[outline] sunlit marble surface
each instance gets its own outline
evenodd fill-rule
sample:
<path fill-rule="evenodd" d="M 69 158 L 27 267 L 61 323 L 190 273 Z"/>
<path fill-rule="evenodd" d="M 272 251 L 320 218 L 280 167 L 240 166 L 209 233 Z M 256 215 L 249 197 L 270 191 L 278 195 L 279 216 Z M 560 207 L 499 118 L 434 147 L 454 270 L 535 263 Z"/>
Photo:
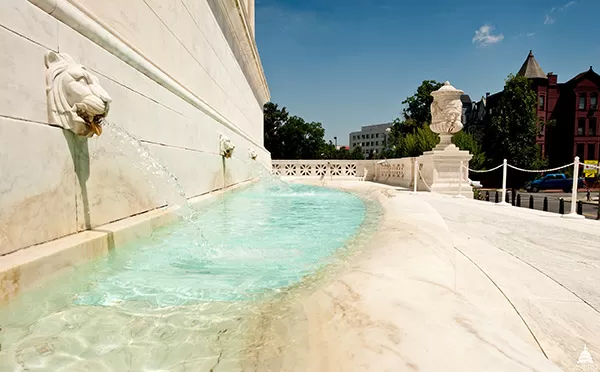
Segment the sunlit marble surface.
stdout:
<path fill-rule="evenodd" d="M 563 219 L 559 215 L 511 207 L 500 207 L 492 204 L 470 200 L 459 200 L 432 195 L 422 195 L 423 200 L 433 208 L 445 221 L 451 233 L 456 248 L 470 258 L 493 280 L 515 307 L 548 357 L 566 371 L 574 371 L 576 361 L 585 343 L 600 368 L 600 273 L 600 225 L 597 221 Z M 465 276 L 463 272 L 457 271 L 458 279 Z"/>
<path fill-rule="evenodd" d="M 546 358 L 521 319 L 505 298 L 481 271 L 455 248 L 457 232 L 468 232 L 468 226 L 446 220 L 445 208 L 472 211 L 458 200 L 424 196 L 411 196 L 408 192 L 366 182 L 334 181 L 324 185 L 350 190 L 381 202 L 384 214 L 378 231 L 361 253 L 356 256 L 345 270 L 313 291 L 289 298 L 268 308 L 256 326 L 256 336 L 251 348 L 248 369 L 259 371 L 545 371 L 561 371 L 559 367 Z M 530 268 L 515 272 L 504 272 L 516 285 L 534 270 Z M 542 314 L 550 319 L 553 313 Z M 572 367 L 578 356 L 573 355 Z M 437 204 L 440 212 L 430 205 Z M 527 288 L 521 285 L 524 295 Z"/>

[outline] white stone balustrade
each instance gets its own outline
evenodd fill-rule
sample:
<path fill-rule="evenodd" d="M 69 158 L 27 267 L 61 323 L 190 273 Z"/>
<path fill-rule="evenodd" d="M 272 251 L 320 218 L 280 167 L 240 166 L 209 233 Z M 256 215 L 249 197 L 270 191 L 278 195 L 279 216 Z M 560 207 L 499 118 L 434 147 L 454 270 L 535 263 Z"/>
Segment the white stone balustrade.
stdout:
<path fill-rule="evenodd" d="M 367 169 L 367 180 L 372 180 L 374 171 L 375 163 L 369 160 L 272 160 L 273 173 L 280 176 L 285 177 L 317 178 L 326 177 L 330 179 L 358 179 L 362 177 Z"/>
<path fill-rule="evenodd" d="M 455 148 L 455 151 L 444 151 L 437 153 L 430 152 L 417 158 L 413 157 L 379 160 L 272 160 L 273 173 L 286 179 L 305 178 L 322 178 L 330 180 L 361 180 L 367 170 L 366 180 L 409 189 L 414 189 L 415 169 L 415 159 L 419 165 L 419 174 L 417 174 L 417 191 L 430 191 L 453 195 L 461 194 L 466 197 L 472 197 L 472 193 L 465 167 L 461 172 L 461 160 L 466 168 L 470 154 Z"/>

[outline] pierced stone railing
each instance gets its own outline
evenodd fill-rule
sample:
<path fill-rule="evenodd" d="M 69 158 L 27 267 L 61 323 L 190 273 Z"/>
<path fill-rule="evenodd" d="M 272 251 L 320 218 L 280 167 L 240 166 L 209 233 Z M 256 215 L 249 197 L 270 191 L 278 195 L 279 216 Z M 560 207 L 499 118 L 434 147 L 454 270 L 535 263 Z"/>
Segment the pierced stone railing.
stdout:
<path fill-rule="evenodd" d="M 366 173 L 366 180 L 372 180 L 374 172 L 375 165 L 374 161 L 366 160 L 272 160 L 273 173 L 280 176 L 285 177 L 316 178 L 343 179 L 363 179 Z"/>
<path fill-rule="evenodd" d="M 433 151 L 417 158 L 413 157 L 379 160 L 272 160 L 273 173 L 286 179 L 309 178 L 332 180 L 350 180 L 371 181 L 413 190 L 415 179 L 417 183 L 416 191 L 434 191 L 456 196 L 461 193 L 465 196 L 469 196 L 470 190 L 466 176 L 461 174 L 464 163 L 468 166 L 468 159 L 457 158 L 461 153 L 457 151 L 442 151 L 442 155 L 435 156 Z M 414 168 L 418 159 L 418 169 Z M 444 189 L 439 191 L 440 186 Z"/>

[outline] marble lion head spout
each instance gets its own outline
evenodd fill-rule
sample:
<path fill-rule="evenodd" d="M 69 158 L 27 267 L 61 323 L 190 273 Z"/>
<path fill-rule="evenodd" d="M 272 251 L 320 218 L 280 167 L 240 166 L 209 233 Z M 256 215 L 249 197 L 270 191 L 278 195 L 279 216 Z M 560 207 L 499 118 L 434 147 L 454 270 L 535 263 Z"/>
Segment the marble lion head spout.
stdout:
<path fill-rule="evenodd" d="M 226 158 L 231 158 L 232 155 L 234 150 L 235 150 L 235 146 L 227 136 L 221 134 L 220 139 L 220 155 Z"/>
<path fill-rule="evenodd" d="M 253 149 L 249 148 L 249 155 L 250 159 L 255 160 L 257 159 L 258 155 Z"/>
<path fill-rule="evenodd" d="M 49 118 L 52 124 L 56 124 L 81 136 L 91 137 L 95 134 L 99 136 L 102 132 L 102 124 L 109 111 L 111 99 L 107 92 L 100 86 L 98 78 L 87 71 L 85 67 L 75 62 L 72 57 L 64 53 L 47 52 L 45 56 L 46 74 L 46 90 L 48 101 Z"/>

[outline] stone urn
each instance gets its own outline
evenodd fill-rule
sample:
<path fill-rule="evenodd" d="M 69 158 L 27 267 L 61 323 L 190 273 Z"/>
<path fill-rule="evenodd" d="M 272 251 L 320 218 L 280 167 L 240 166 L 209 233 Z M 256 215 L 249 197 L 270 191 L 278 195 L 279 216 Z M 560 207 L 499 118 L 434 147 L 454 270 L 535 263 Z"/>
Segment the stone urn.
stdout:
<path fill-rule="evenodd" d="M 433 97 L 433 102 L 431 106 L 432 121 L 430 127 L 434 133 L 438 133 L 440 137 L 440 143 L 436 146 L 435 150 L 457 149 L 451 142 L 452 136 L 463 128 L 462 119 L 462 104 L 461 97 L 464 92 L 455 88 L 447 81 L 440 89 L 431 93 Z"/>

